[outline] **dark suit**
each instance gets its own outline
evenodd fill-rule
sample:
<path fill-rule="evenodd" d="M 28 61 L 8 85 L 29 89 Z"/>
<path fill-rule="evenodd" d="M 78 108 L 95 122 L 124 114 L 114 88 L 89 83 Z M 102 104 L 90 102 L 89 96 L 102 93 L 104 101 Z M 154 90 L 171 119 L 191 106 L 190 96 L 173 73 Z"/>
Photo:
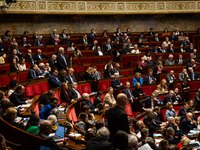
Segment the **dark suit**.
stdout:
<path fill-rule="evenodd" d="M 84 41 L 83 36 L 81 39 L 80 37 L 78 44 L 83 44 L 84 42 Z M 88 42 L 88 38 L 87 40 L 85 42 Z"/>
<path fill-rule="evenodd" d="M 124 86 L 119 84 L 121 84 L 121 83 L 120 79 L 113 79 L 111 83 L 111 85 L 114 89 L 117 88 Z"/>
<path fill-rule="evenodd" d="M 95 113 L 95 107 L 90 100 L 87 101 L 83 100 L 81 104 L 81 107 L 82 109 L 84 105 L 89 105 L 91 110 L 91 113 Z"/>
<path fill-rule="evenodd" d="M 54 38 L 51 38 L 47 43 L 47 45 L 55 45 L 55 41 Z M 61 44 L 59 40 L 58 45 L 60 45 Z"/>
<path fill-rule="evenodd" d="M 143 92 L 141 88 L 139 89 L 135 88 L 133 91 L 133 96 L 136 97 L 140 97 L 139 93 L 140 94 L 143 94 Z"/>
<path fill-rule="evenodd" d="M 170 143 L 168 144 L 173 144 L 177 145 L 178 143 L 177 142 L 173 137 L 169 136 L 165 136 L 165 139 Z"/>
<path fill-rule="evenodd" d="M 104 72 L 104 78 L 110 78 L 111 76 L 112 74 L 113 76 L 113 71 L 111 69 L 110 71 L 106 70 Z"/>
<path fill-rule="evenodd" d="M 187 52 L 193 52 L 193 50 L 195 49 L 194 45 L 192 49 L 189 45 L 187 48 Z"/>
<path fill-rule="evenodd" d="M 96 137 L 91 139 L 90 139 L 87 144 L 86 146 L 86 150 L 110 150 L 112 146 L 112 144 L 113 143 L 107 142 L 104 140 L 100 138 Z"/>
<path fill-rule="evenodd" d="M 150 84 L 150 76 L 148 75 L 149 76 L 145 76 L 144 81 L 146 84 Z M 153 80 L 152 84 L 153 83 L 157 82 L 153 79 L 155 79 L 152 75 L 151 78 Z"/>
<path fill-rule="evenodd" d="M 20 41 L 19 43 L 19 47 L 22 47 L 26 44 L 31 44 L 27 41 L 26 42 Z M 30 45 L 30 46 L 31 46 L 32 45 Z"/>
<path fill-rule="evenodd" d="M 91 44 L 89 48 L 89 50 L 93 50 L 97 50 L 97 47 L 100 45 L 96 44 L 96 45 Z M 94 46 L 94 49 L 93 48 Z"/>
<path fill-rule="evenodd" d="M 42 43 L 44 47 L 46 45 L 42 42 L 44 41 L 38 41 L 40 40 L 36 39 L 35 38 L 33 46 L 40 46 Z"/>
<path fill-rule="evenodd" d="M 18 66 L 15 67 L 12 63 L 10 66 L 10 72 L 14 72 L 19 71 L 19 70 Z M 16 69 L 16 67 L 17 67 L 17 68 Z"/>
<path fill-rule="evenodd" d="M 193 72 L 194 74 L 194 80 L 198 79 L 199 78 L 200 78 L 199 74 L 197 72 Z M 188 74 L 190 79 L 193 80 L 192 73 L 190 73 Z"/>
<path fill-rule="evenodd" d="M 188 64 L 187 62 L 187 71 L 189 68 L 190 67 L 194 68 L 192 69 L 195 71 L 197 71 L 197 67 L 192 67 L 193 65 L 189 62 Z M 189 58 L 188 57 L 188 59 L 189 59 Z M 188 61 L 188 60 L 187 59 L 187 61 Z"/>
<path fill-rule="evenodd" d="M 153 65 L 157 65 L 157 64 L 159 61 L 160 60 L 155 60 L 153 64 Z M 162 59 L 161 61 L 164 66 L 164 63 Z"/>
<path fill-rule="evenodd" d="M 168 88 L 170 85 L 170 81 L 173 80 L 173 82 L 177 80 L 176 79 L 168 73 L 166 77 L 167 84 Z"/>
<path fill-rule="evenodd" d="M 160 53 L 160 49 L 158 48 L 157 50 L 156 47 L 154 47 L 151 49 L 151 53 L 157 53 L 155 52 Z"/>
<path fill-rule="evenodd" d="M 133 98 L 134 98 L 132 91 L 131 91 L 131 89 L 129 89 L 128 90 L 125 88 L 122 90 L 122 93 L 124 93 L 127 96 L 128 99 L 130 99 L 130 96 Z M 132 94 L 130 95 L 130 94 Z"/>
<path fill-rule="evenodd" d="M 187 110 L 183 107 L 181 107 L 178 113 L 178 116 L 185 116 L 187 114 Z"/>
<path fill-rule="evenodd" d="M 64 55 L 65 61 L 64 60 L 63 57 L 61 56 L 61 54 L 58 54 L 58 56 L 57 56 L 57 62 L 58 64 L 57 65 L 58 65 L 58 69 L 60 71 L 60 70 L 65 69 L 66 70 L 67 67 L 68 67 L 68 59 L 67 59 L 67 56 L 65 54 L 63 54 Z M 66 62 L 65 62 L 66 61 Z"/>
<path fill-rule="evenodd" d="M 185 46 L 189 46 L 190 44 L 190 42 L 184 41 L 182 41 L 182 44 Z"/>
<path fill-rule="evenodd" d="M 171 49 L 170 46 L 167 50 L 168 53 L 175 53 L 176 51 L 174 47 Z"/>
<path fill-rule="evenodd" d="M 0 44 L 0 53 L 3 52 L 4 52 L 6 48 L 3 42 L 1 43 Z M 3 51 L 2 50 L 3 48 Z"/>
<path fill-rule="evenodd" d="M 180 95 L 180 94 L 177 94 L 176 96 L 175 92 L 173 98 L 176 102 L 177 100 L 179 103 L 184 102 L 184 101 Z M 178 100 L 177 96 L 179 95 L 180 97 Z"/>
<path fill-rule="evenodd" d="M 94 80 L 94 77 L 90 74 L 87 72 L 85 72 L 81 77 L 82 82 L 83 81 Z"/>
<path fill-rule="evenodd" d="M 69 104 L 73 98 L 72 94 L 70 92 L 67 88 L 66 92 L 64 90 L 61 90 L 61 92 L 60 92 L 60 97 L 62 102 L 67 102 Z M 66 93 L 66 92 L 68 92 Z"/>
<path fill-rule="evenodd" d="M 94 105 L 96 108 L 100 108 L 98 109 L 101 110 L 103 109 L 103 104 L 100 98 L 96 97 L 94 101 Z M 102 105 L 99 105 L 97 104 L 101 104 Z M 96 106 L 98 105 L 98 107 Z"/>
<path fill-rule="evenodd" d="M 34 63 L 34 59 L 35 59 L 33 54 L 32 53 L 30 58 L 30 55 L 26 54 L 25 57 L 26 61 L 33 61 Z"/>
<path fill-rule="evenodd" d="M 178 64 L 180 59 L 176 59 L 175 62 L 175 64 Z M 184 58 L 183 60 L 182 58 L 182 64 L 186 63 L 185 62 Z"/>
<path fill-rule="evenodd" d="M 60 38 L 64 38 L 64 34 L 66 37 L 69 35 L 65 34 L 62 33 L 60 34 L 59 35 Z"/>
<path fill-rule="evenodd" d="M 161 122 L 159 115 L 157 113 L 153 112 L 153 116 L 155 120 L 156 123 L 158 124 L 162 124 L 162 120 Z"/>
<path fill-rule="evenodd" d="M 151 60 L 150 62 L 146 61 L 144 62 L 146 62 L 146 66 L 153 66 L 153 62 Z"/>
<path fill-rule="evenodd" d="M 51 75 L 48 80 L 50 88 L 51 89 L 57 88 L 61 86 L 61 82 L 60 81 L 58 77 L 56 81 L 56 77 L 55 77 L 52 75 Z"/>
<path fill-rule="evenodd" d="M 74 99 L 77 99 L 78 98 L 78 94 L 76 93 L 76 91 L 80 94 L 81 97 L 81 94 L 79 90 L 73 88 L 69 88 L 69 90 L 71 93 Z M 76 91 L 75 91 L 76 90 Z"/>
<path fill-rule="evenodd" d="M 92 43 L 93 42 L 93 38 L 96 37 L 98 37 L 98 35 L 96 34 L 89 33 L 89 43 Z"/>
<path fill-rule="evenodd" d="M 167 103 L 167 102 L 171 102 L 173 104 L 175 101 L 174 97 L 170 98 L 169 94 L 167 94 L 163 100 L 165 106 Z"/>
<path fill-rule="evenodd" d="M 155 35 L 152 40 L 153 41 L 157 41 Z M 159 42 L 160 40 L 161 42 L 161 38 L 159 37 L 157 37 Z"/>
<path fill-rule="evenodd" d="M 195 128 L 196 125 L 195 124 L 191 124 L 191 122 L 187 120 L 186 116 L 182 121 L 181 126 L 183 134 L 187 134 L 191 129 L 192 131 L 194 127 Z"/>
<path fill-rule="evenodd" d="M 77 82 L 74 75 L 71 76 L 71 78 L 70 77 L 69 74 L 66 76 L 67 81 L 68 79 L 68 84 L 72 84 L 72 81 L 73 79 L 73 82 Z M 72 79 L 72 80 L 70 79 L 73 78 Z"/>
<path fill-rule="evenodd" d="M 176 129 L 178 128 L 174 125 L 170 124 L 168 124 L 167 128 L 170 127 L 172 127 L 174 129 L 175 133 L 174 137 L 175 136 L 179 137 L 178 138 L 174 138 L 176 141 L 177 142 L 179 143 L 181 138 L 182 135 L 183 137 L 182 132 L 182 131 L 180 127 L 179 126 L 179 130 Z"/>
<path fill-rule="evenodd" d="M 156 101 L 155 100 L 154 102 L 152 98 L 151 100 L 151 97 L 147 97 L 147 98 L 141 101 L 139 101 L 140 107 L 143 108 L 143 102 L 144 104 L 145 102 L 145 106 L 144 107 L 147 108 L 152 108 L 153 106 L 152 105 L 152 101 L 153 101 L 154 105 L 154 108 L 156 106 L 160 106 L 160 104 Z"/>
<path fill-rule="evenodd" d="M 107 115 L 108 124 L 108 128 L 110 132 L 110 137 L 109 141 L 112 141 L 112 139 L 114 135 L 118 130 L 122 130 L 129 134 L 130 132 L 130 131 L 127 115 L 124 109 L 121 107 L 117 105 L 115 106 L 110 108 L 108 111 L 106 117 Z"/>
<path fill-rule="evenodd" d="M 63 45 L 70 45 L 71 44 L 71 40 L 69 39 L 65 39 L 67 38 L 63 39 Z"/>
<path fill-rule="evenodd" d="M 114 58 L 115 56 L 116 60 L 116 61 L 120 61 L 120 59 L 121 51 L 119 51 L 119 53 L 120 55 L 117 55 L 117 51 L 116 50 L 112 52 Z"/>
<path fill-rule="evenodd" d="M 14 91 L 9 97 L 10 102 L 11 102 L 15 105 L 13 106 L 23 105 L 21 104 L 26 104 L 26 100 L 24 99 L 22 95 L 18 94 L 17 91 Z"/>
<path fill-rule="evenodd" d="M 169 36 L 169 41 L 178 41 L 178 38 L 175 36 L 171 36 L 173 35 Z"/>
<path fill-rule="evenodd" d="M 113 68 L 112 70 L 113 74 L 115 73 L 119 73 L 119 77 L 120 76 L 122 75 L 120 69 Z"/>
<path fill-rule="evenodd" d="M 177 50 L 178 52 L 182 52 L 180 46 Z M 185 50 L 184 46 L 182 49 Z"/>
<path fill-rule="evenodd" d="M 17 57 L 16 59 L 15 57 L 12 53 L 9 57 L 8 62 L 11 62 L 13 58 L 14 59 L 16 60 L 17 63 L 18 61 Z M 18 57 L 19 57 L 19 56 L 18 55 Z"/>
<path fill-rule="evenodd" d="M 49 64 L 49 65 L 52 69 L 57 66 L 57 61 L 55 64 L 55 61 L 51 59 L 50 58 L 48 62 Z"/>
<path fill-rule="evenodd" d="M 6 118 L 5 120 L 10 124 L 14 126 L 23 130 L 25 129 L 25 126 L 22 124 L 20 124 L 10 119 Z"/>
<path fill-rule="evenodd" d="M 27 79 L 30 79 L 39 78 L 40 74 L 41 73 L 37 70 L 38 71 L 35 71 L 32 69 L 28 72 Z M 34 72 L 35 72 L 35 73 L 34 74 Z"/>
<path fill-rule="evenodd" d="M 99 54 L 97 50 L 95 50 L 93 54 L 93 56 L 99 56 Z"/>
<path fill-rule="evenodd" d="M 39 55 L 40 54 L 35 54 L 34 56 L 35 60 L 39 61 L 37 60 L 43 60 L 45 58 L 50 58 L 50 57 L 43 54 L 42 53 L 39 58 Z"/>
<path fill-rule="evenodd" d="M 104 44 L 103 46 L 103 50 L 106 51 L 108 51 L 108 47 L 107 44 Z M 113 44 L 110 44 L 111 49 L 115 49 L 114 48 Z"/>

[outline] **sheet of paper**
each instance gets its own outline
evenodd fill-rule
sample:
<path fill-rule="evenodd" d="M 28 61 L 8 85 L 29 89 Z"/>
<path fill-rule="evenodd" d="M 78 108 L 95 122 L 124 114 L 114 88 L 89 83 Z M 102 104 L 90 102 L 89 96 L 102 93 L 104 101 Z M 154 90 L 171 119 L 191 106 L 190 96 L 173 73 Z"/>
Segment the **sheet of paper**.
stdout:
<path fill-rule="evenodd" d="M 78 133 L 73 133 L 73 132 L 68 135 L 78 137 L 83 135 Z"/>
<path fill-rule="evenodd" d="M 146 144 L 137 149 L 140 150 L 152 150 L 152 148 L 148 145 L 150 144 Z"/>
<path fill-rule="evenodd" d="M 162 134 L 153 134 L 154 137 L 162 136 Z"/>
<path fill-rule="evenodd" d="M 25 107 L 30 107 L 32 105 L 28 103 L 29 104 L 25 104 L 21 106 L 24 108 Z"/>
<path fill-rule="evenodd" d="M 159 142 L 158 143 L 164 139 L 155 139 L 155 142 Z"/>

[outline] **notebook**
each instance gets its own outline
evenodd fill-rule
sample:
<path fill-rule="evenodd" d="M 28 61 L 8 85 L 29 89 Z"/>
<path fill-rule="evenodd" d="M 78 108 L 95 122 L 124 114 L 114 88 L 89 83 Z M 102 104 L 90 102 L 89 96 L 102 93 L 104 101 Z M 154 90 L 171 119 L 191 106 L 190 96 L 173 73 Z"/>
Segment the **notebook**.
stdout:
<path fill-rule="evenodd" d="M 65 133 L 67 131 L 67 128 L 64 129 L 64 127 L 60 126 L 59 125 L 56 131 L 54 136 L 51 137 L 56 141 L 64 140 Z M 65 130 L 65 132 L 63 131 Z"/>

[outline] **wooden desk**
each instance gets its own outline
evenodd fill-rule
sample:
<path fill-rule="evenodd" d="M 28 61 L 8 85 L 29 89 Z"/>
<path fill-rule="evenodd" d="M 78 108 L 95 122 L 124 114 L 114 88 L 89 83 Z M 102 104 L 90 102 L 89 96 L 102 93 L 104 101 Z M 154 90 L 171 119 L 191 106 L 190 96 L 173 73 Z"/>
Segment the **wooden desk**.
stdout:
<path fill-rule="evenodd" d="M 87 147 L 83 144 L 76 144 L 74 141 L 68 140 L 65 146 L 65 147 L 76 150 L 81 150 L 86 148 Z"/>

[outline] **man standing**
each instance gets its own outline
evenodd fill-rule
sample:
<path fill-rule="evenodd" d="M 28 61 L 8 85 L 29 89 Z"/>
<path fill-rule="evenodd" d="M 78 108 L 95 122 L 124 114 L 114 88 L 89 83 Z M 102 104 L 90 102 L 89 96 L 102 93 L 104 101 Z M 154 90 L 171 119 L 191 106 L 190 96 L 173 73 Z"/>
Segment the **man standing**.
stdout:
<path fill-rule="evenodd" d="M 68 63 L 69 65 L 67 57 L 64 52 L 64 48 L 62 47 L 60 47 L 58 51 L 59 51 L 59 53 L 57 57 L 58 65 L 58 69 L 59 71 L 63 69 L 67 70 L 68 68 Z"/>

